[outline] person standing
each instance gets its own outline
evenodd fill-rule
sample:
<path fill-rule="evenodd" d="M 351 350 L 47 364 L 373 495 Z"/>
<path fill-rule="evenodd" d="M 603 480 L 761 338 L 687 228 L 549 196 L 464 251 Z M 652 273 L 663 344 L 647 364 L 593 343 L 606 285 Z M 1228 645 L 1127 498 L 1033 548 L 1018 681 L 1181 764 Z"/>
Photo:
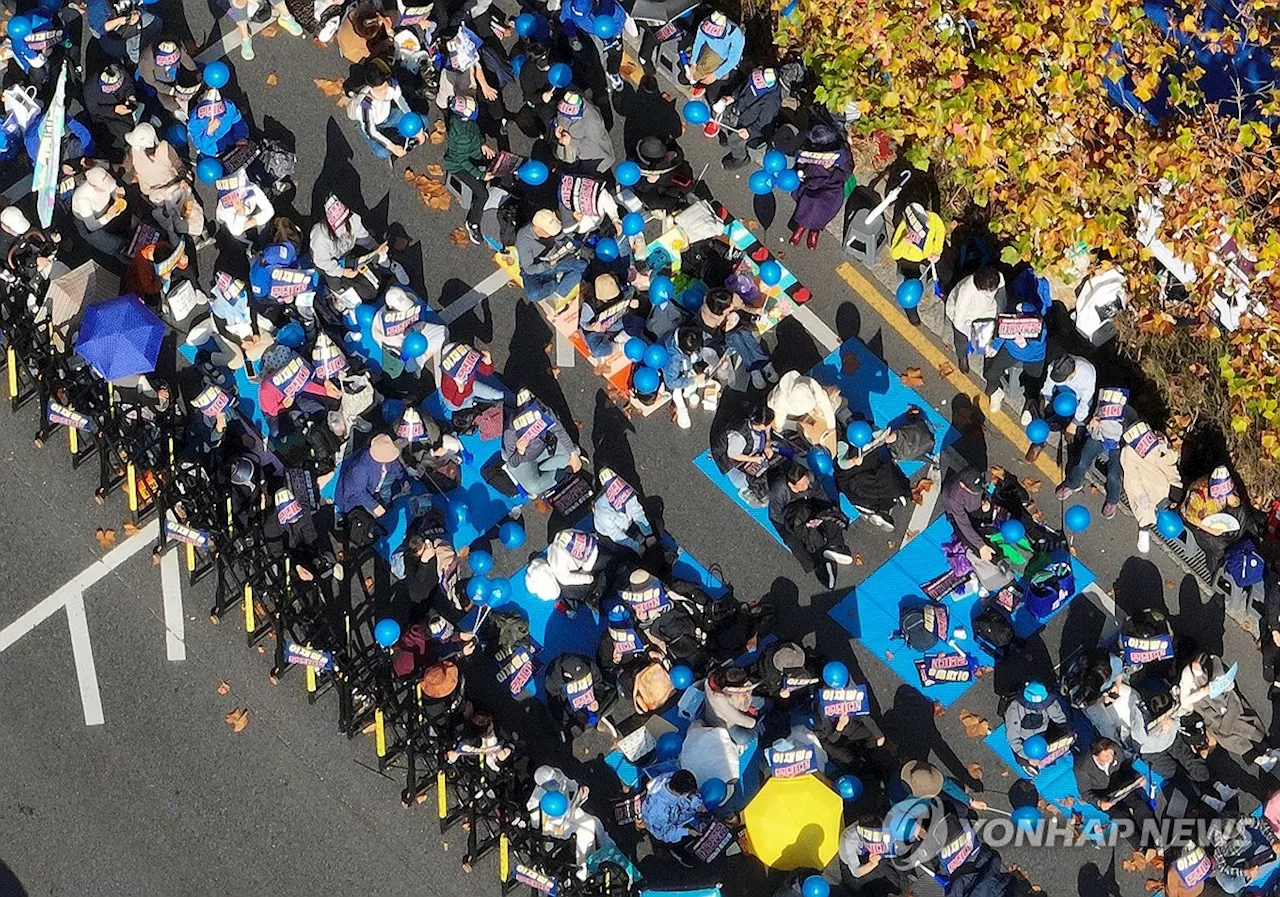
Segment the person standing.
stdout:
<path fill-rule="evenodd" d="M 228 0 L 227 16 L 234 24 L 240 40 L 240 55 L 246 62 L 256 58 L 252 43 L 251 23 L 257 21 L 270 21 L 273 12 L 277 24 L 295 37 L 303 35 L 303 29 L 290 13 L 283 0 L 273 0 L 270 4 L 265 0 Z"/>
<path fill-rule="evenodd" d="M 845 185 L 852 173 L 852 157 L 842 135 L 829 125 L 819 123 L 810 127 L 796 160 L 796 168 L 801 177 L 801 183 L 792 194 L 796 204 L 790 223 L 792 229 L 790 244 L 797 247 L 803 239 L 810 251 L 817 247 L 821 231 L 843 210 L 845 202 Z"/>

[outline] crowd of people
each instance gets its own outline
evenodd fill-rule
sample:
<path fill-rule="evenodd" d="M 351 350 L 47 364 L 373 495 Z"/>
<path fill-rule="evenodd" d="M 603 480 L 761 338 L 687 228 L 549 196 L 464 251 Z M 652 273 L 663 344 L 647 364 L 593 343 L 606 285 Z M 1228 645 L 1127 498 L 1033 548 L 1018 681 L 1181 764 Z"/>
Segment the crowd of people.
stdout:
<path fill-rule="evenodd" d="M 489 349 L 457 339 L 354 198 L 326 192 L 306 220 L 279 210 L 292 205 L 299 154 L 252 122 L 226 61 L 197 65 L 179 27 L 142 0 L 86 0 L 85 4 L 23 3 L 7 24 L 2 158 L 6 173 L 56 166 L 38 207 L 21 200 L 0 210 L 5 340 L 23 356 L 51 318 L 48 289 L 64 257 L 90 258 L 180 336 L 177 358 L 111 380 L 112 394 L 147 420 L 169 419 L 183 459 L 228 490 L 229 526 L 255 530 L 296 579 L 333 592 L 368 561 L 390 572 L 362 619 L 385 655 L 388 690 L 408 688 L 446 767 L 480 770 L 463 799 L 485 805 L 494 775 L 515 783 L 527 830 L 568 849 L 564 890 L 607 873 L 634 884 L 640 873 L 615 840 L 618 825 L 634 825 L 673 863 L 698 867 L 736 850 L 731 834 L 757 776 L 740 765 L 752 749 L 764 776 L 827 775 L 857 808 L 839 841 L 840 878 L 850 893 L 936 882 L 950 894 L 1008 895 L 1028 887 L 971 828 L 988 803 L 923 760 L 897 767 L 873 714 L 874 698 L 843 663 L 773 634 L 776 609 L 680 571 L 680 554 L 634 483 L 588 457 L 553 410 L 530 390 L 508 388 Z M 336 49 L 347 64 L 345 117 L 375 158 L 391 163 L 428 145 L 433 121 L 444 123 L 443 170 L 466 205 L 466 235 L 515 261 L 524 297 L 552 318 L 566 314 L 594 364 L 628 364 L 627 399 L 648 410 L 666 401 L 680 429 L 707 410 L 712 459 L 745 504 L 763 511 L 801 568 L 828 590 L 855 560 L 845 500 L 874 528 L 902 532 L 914 489 L 901 464 L 939 465 L 937 434 L 920 408 L 877 428 L 836 387 L 774 365 L 760 325 L 764 304 L 778 293 L 777 261 L 748 258 L 723 238 L 728 212 L 714 200 L 672 134 L 648 134 L 618 154 L 610 127 L 624 89 L 660 100 L 659 61 L 676 57 L 686 119 L 725 147 L 726 170 L 760 159 L 751 190 L 793 194 L 790 245 L 812 248 L 847 206 L 854 168 L 845 123 L 807 102 L 804 68 L 793 59 L 749 61 L 743 26 L 719 10 L 686 5 L 669 19 L 634 18 L 618 0 L 566 0 L 513 13 L 485 0 L 450 4 L 230 0 L 225 13 L 244 60 L 254 59 L 254 27 L 266 22 Z M 941 301 L 962 372 L 981 366 L 993 412 L 1011 397 L 1030 439 L 1029 462 L 1059 430 L 1069 459 L 1055 497 L 1066 502 L 1102 463 L 1105 519 L 1126 503 L 1139 524 L 1138 551 L 1189 530 L 1209 569 L 1247 597 L 1263 598 L 1262 660 L 1272 699 L 1280 701 L 1280 588 L 1267 587 L 1257 546 L 1266 530 L 1223 465 L 1183 486 L 1179 453 L 1085 357 L 1057 349 L 1048 286 L 1029 269 L 1008 270 L 982 241 L 948 240 L 937 191 L 925 172 L 889 169 L 888 231 L 909 319 L 928 289 Z M 1007 743 L 1027 779 L 1070 757 L 1082 796 L 1102 812 L 1142 821 L 1166 810 L 1173 789 L 1214 814 L 1230 813 L 1237 793 L 1212 775 L 1207 759 L 1219 748 L 1266 776 L 1280 753 L 1234 684 L 1237 667 L 1176 637 L 1157 609 L 1128 618 L 1116 643 L 1096 646 L 1060 674 L 1023 681 L 1003 710 Z M 1066 540 L 1006 470 L 952 469 L 942 483 L 942 508 L 952 527 L 952 592 L 984 596 L 972 627 L 1001 664 L 1016 650 L 1012 617 L 1021 605 L 1042 621 L 1074 597 Z M 456 490 L 471 476 L 518 509 L 491 525 L 520 545 L 525 504 L 562 522 L 518 584 L 568 622 L 587 614 L 601 624 L 595 652 L 547 654 L 510 603 L 512 582 L 487 577 L 493 558 L 479 546 L 453 544 L 469 513 Z M 483 674 L 516 699 L 539 694 L 578 761 L 620 753 L 643 769 L 633 815 L 620 823 L 562 768 L 528 762 L 479 680 Z M 1280 798 L 1238 841 L 1177 846 L 1134 839 L 1152 860 L 1169 850 L 1169 893 L 1200 894 L 1202 854 L 1219 886 L 1233 894 L 1252 882 L 1261 848 L 1280 840 Z M 50 423 L 77 420 L 66 382 L 86 374 L 70 330 L 46 348 L 57 363 L 32 366 Z M 1121 300 L 1106 273 L 1093 276 L 1076 319 Z M 197 526 L 191 498 L 164 507 L 169 538 Z M 624 39 L 638 46 L 638 87 L 624 84 Z M 907 642 L 919 626 L 945 641 L 933 617 L 902 618 Z M 70 18 L 85 14 L 88 48 L 71 41 Z M 478 465 L 467 441 L 491 442 L 493 461 Z M 794 877 L 784 886 L 822 897 L 821 885 Z M 681 253 L 661 237 L 675 230 L 685 239 Z M 531 148 L 514 153 L 512 124 Z M 193 261 L 216 245 L 212 267 Z"/>

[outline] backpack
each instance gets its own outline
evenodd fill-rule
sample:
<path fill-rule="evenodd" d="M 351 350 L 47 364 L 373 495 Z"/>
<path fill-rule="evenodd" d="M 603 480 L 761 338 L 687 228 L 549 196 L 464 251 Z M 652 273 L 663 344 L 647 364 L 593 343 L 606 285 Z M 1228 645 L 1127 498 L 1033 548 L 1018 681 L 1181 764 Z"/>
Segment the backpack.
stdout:
<path fill-rule="evenodd" d="M 1016 634 L 1009 615 L 1005 610 L 994 603 L 989 603 L 972 621 L 974 635 L 997 659 L 1001 659 L 1015 640 Z"/>
<path fill-rule="evenodd" d="M 925 608 L 932 604 L 934 611 L 934 619 L 937 620 L 936 613 L 938 608 L 946 609 L 934 601 L 924 605 L 901 605 L 899 611 L 899 624 L 896 636 L 902 639 L 913 650 L 924 652 L 930 650 L 938 644 L 940 637 L 936 622 L 932 628 L 927 624 Z"/>
<path fill-rule="evenodd" d="M 1024 594 L 1024 602 L 1031 613 L 1042 620 L 1050 616 L 1075 595 L 1074 573 L 1069 556 L 1056 552 L 1035 555 L 1027 566 L 1026 573 L 1028 584 Z"/>
<path fill-rule="evenodd" d="M 920 460 L 935 453 L 936 437 L 932 426 L 919 407 L 911 405 L 902 422 L 894 425 L 894 431 L 897 437 L 889 446 L 891 456 L 897 463 Z"/>
<path fill-rule="evenodd" d="M 1264 581 L 1264 562 L 1251 538 L 1244 538 L 1228 547 L 1223 555 L 1223 569 L 1231 578 L 1237 587 L 1244 589 Z"/>

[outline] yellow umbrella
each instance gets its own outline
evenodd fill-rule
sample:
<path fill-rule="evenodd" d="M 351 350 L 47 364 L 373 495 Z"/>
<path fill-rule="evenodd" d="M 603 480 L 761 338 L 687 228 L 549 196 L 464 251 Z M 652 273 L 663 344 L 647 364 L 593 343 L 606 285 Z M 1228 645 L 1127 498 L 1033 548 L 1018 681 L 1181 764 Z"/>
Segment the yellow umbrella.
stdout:
<path fill-rule="evenodd" d="M 842 827 L 843 800 L 819 776 L 810 774 L 792 778 L 770 778 L 743 812 L 750 851 L 767 866 L 786 871 L 804 867 L 822 869 L 836 856 Z"/>

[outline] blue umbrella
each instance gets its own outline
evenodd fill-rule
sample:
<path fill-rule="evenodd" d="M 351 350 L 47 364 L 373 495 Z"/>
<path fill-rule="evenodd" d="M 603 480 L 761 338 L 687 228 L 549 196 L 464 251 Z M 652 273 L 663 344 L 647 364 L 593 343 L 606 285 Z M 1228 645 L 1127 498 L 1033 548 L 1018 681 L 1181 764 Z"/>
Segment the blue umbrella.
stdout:
<path fill-rule="evenodd" d="M 86 306 L 75 346 L 76 352 L 105 380 L 114 381 L 130 376 L 152 372 L 166 331 L 166 325 L 134 294 L 127 294 Z"/>

